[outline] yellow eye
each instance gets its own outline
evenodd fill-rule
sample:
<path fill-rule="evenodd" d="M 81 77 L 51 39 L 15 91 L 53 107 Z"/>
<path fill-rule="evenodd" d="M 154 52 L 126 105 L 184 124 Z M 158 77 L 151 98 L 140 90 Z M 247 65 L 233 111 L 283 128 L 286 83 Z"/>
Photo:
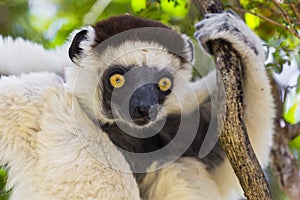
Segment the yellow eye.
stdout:
<path fill-rule="evenodd" d="M 170 78 L 164 77 L 163 79 L 162 77 L 158 83 L 158 86 L 160 90 L 164 92 L 168 90 L 172 87 L 172 82 Z"/>
<path fill-rule="evenodd" d="M 125 83 L 125 77 L 123 75 L 119 74 L 115 74 L 111 76 L 110 79 L 110 84 L 115 88 L 121 88 Z"/>

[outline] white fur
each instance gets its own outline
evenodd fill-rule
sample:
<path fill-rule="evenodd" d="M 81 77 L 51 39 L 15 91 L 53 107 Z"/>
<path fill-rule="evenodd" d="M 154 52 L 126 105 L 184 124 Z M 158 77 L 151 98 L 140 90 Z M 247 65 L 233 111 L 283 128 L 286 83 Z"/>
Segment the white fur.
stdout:
<path fill-rule="evenodd" d="M 56 49 L 52 50 L 46 50 L 39 44 L 34 43 L 25 40 L 21 38 L 13 39 L 9 37 L 4 38 L 0 35 L 0 74 L 13 74 L 15 75 L 23 73 L 45 71 L 50 71 L 54 72 L 58 74 L 62 74 L 65 67 L 72 66 L 74 65 L 70 60 L 68 56 L 68 50 L 69 44 L 66 44 Z"/>
<path fill-rule="evenodd" d="M 9 171 L 8 188 L 14 188 L 10 199 L 21 200 L 59 199 L 63 200 L 70 199 L 140 199 L 138 188 L 125 159 L 108 138 L 87 116 L 81 109 L 75 97 L 65 91 L 60 77 L 49 73 L 28 74 L 20 77 L 2 77 L 0 83 L 0 165 L 7 165 Z"/>
<path fill-rule="evenodd" d="M 58 192 L 59 198 L 64 199 L 63 195 L 70 194 L 79 195 L 78 190 L 85 191 L 101 195 L 98 191 L 108 194 L 111 190 L 99 189 L 98 184 L 86 185 L 87 179 L 98 180 L 102 183 L 110 180 L 125 189 L 115 195 L 131 193 L 132 197 L 124 197 L 124 199 L 132 199 L 137 198 L 137 189 L 131 175 L 110 171 L 108 177 L 103 177 L 103 170 L 109 170 L 99 163 L 95 164 L 88 153 L 82 148 L 74 135 L 74 127 L 64 121 L 71 121 L 70 116 L 76 115 L 75 124 L 79 124 L 87 130 L 82 133 L 87 141 L 94 138 L 100 143 L 109 144 L 106 161 L 120 160 L 121 166 L 128 170 L 127 164 L 121 154 L 115 150 L 108 139 L 82 112 L 76 113 L 80 109 L 76 101 L 72 101 L 72 105 L 79 109 L 71 109 L 69 99 L 74 96 L 65 93 L 61 86 L 55 86 L 51 85 L 52 89 L 47 88 L 50 77 L 44 80 L 37 75 L 29 80 L 24 84 L 18 84 L 15 77 L 2 80 L 0 86 L 0 114 L 1 127 L 6 127 L 0 131 L 0 152 L 5 152 L 0 159 L 4 163 L 9 163 L 10 168 L 9 185 L 15 187 L 13 196 L 17 199 L 23 195 L 29 196 L 33 194 L 39 195 L 41 191 L 45 191 Z M 264 53 L 259 40 L 240 19 L 230 16 L 227 22 L 231 25 L 238 28 L 245 35 L 229 30 L 220 30 L 224 25 L 224 19 L 228 17 L 228 13 L 214 14 L 200 23 L 205 25 L 196 35 L 203 44 L 210 40 L 219 39 L 224 39 L 232 43 L 243 59 L 244 83 L 244 98 L 246 124 L 250 139 L 259 160 L 263 167 L 267 167 L 270 147 L 272 142 L 274 107 L 269 82 L 264 67 Z M 76 61 L 78 66 L 67 69 L 67 91 L 75 94 L 84 111 L 93 119 L 105 119 L 101 113 L 101 105 L 95 99 L 101 99 L 101 94 L 97 92 L 95 83 L 99 82 L 104 69 L 113 64 L 129 65 L 170 66 L 178 72 L 174 82 L 185 79 L 189 81 L 190 73 L 189 65 L 180 69 L 179 61 L 165 51 L 163 47 L 155 43 L 143 42 L 125 42 L 118 48 L 108 48 L 100 55 L 90 48 L 95 34 L 93 28 L 89 27 L 87 40 L 82 43 L 83 53 Z M 147 199 L 172 199 L 225 200 L 239 199 L 243 194 L 237 179 L 227 159 L 213 171 L 208 171 L 203 164 L 192 158 L 182 158 L 159 171 L 148 173 L 140 186 L 143 196 Z M 190 92 L 181 82 L 175 85 L 174 89 L 180 97 L 186 110 L 192 109 L 209 96 L 209 91 L 216 91 L 216 78 L 213 72 L 203 79 L 190 85 L 194 92 Z M 177 96 L 172 96 L 164 103 L 168 112 L 176 112 L 178 108 L 171 108 Z M 190 97 L 197 97 L 198 103 L 193 104 L 189 102 Z M 9 94 L 16 96 L 9 104 L 7 100 Z M 11 69 L 11 73 L 20 73 L 19 68 Z M 18 124 L 22 124 L 22 135 L 18 134 L 19 128 Z M 15 106 L 15 102 L 24 102 L 24 106 Z M 87 170 L 87 166 L 92 166 L 100 170 Z M 77 157 L 80 151 L 84 152 L 83 157 Z M 97 139 L 97 133 L 106 139 Z M 251 45 L 256 48 L 258 55 L 256 55 Z M 0 65 L 0 72 L 6 68 Z M 104 186 L 111 188 L 111 182 Z M 154 168 L 155 164 L 149 168 L 150 172 Z M 4 131 L 12 128 L 17 131 Z M 52 60 L 50 54 L 46 61 Z M 41 148 L 36 154 L 35 148 Z M 6 63 L 14 63 L 12 59 Z M 13 87 L 8 84 L 10 79 Z M 55 71 L 50 66 L 49 71 Z M 95 98 L 89 98 L 93 93 Z M 37 138 L 34 133 L 39 133 Z M 129 183 L 124 185 L 124 180 Z M 50 91 L 44 93 L 39 91 Z M 43 134 L 48 135 L 42 138 Z M 142 50 L 147 48 L 147 52 Z M 19 80 L 24 81 L 24 77 Z M 99 155 L 96 150 L 95 155 Z M 42 97 L 43 101 L 39 101 Z M 95 173 L 91 175 L 91 171 Z"/>
<path fill-rule="evenodd" d="M 145 199 L 150 199 L 157 200 L 155 199 L 172 200 L 229 200 L 232 198 L 225 198 L 222 196 L 220 194 L 218 186 L 213 179 L 211 174 L 207 171 L 205 165 L 193 158 L 180 158 L 179 160 L 169 165 L 158 171 L 153 171 L 153 170 L 156 168 L 155 163 L 148 169 L 154 172 L 149 172 L 146 176 L 143 181 L 140 185 L 140 189 L 142 194 Z"/>

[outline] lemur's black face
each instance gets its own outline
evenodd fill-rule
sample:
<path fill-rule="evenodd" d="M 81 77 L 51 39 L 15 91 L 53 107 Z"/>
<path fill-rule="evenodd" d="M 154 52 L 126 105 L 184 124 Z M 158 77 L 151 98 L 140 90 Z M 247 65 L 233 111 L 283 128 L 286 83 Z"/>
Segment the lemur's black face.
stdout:
<path fill-rule="evenodd" d="M 171 93 L 173 86 L 173 77 L 170 71 L 166 68 L 162 69 L 163 70 L 154 67 L 144 66 L 133 66 L 129 67 L 115 66 L 111 66 L 103 73 L 102 82 L 103 106 L 106 113 L 109 113 L 107 117 L 113 119 L 121 119 L 127 122 L 141 126 L 145 125 L 152 121 L 155 121 L 167 96 Z"/>

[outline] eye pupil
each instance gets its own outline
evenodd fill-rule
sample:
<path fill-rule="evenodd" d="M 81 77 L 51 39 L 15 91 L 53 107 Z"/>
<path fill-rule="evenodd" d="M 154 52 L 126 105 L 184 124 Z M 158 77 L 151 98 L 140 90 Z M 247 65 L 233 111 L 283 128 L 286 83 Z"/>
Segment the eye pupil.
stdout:
<path fill-rule="evenodd" d="M 125 83 L 125 79 L 123 75 L 119 74 L 115 74 L 111 76 L 110 79 L 110 84 L 115 88 L 119 88 L 123 87 L 123 86 Z"/>
<path fill-rule="evenodd" d="M 162 92 L 166 92 L 166 91 L 170 90 L 170 89 L 172 86 L 172 82 L 169 78 L 165 77 L 161 79 L 160 80 L 158 83 L 158 87 Z"/>

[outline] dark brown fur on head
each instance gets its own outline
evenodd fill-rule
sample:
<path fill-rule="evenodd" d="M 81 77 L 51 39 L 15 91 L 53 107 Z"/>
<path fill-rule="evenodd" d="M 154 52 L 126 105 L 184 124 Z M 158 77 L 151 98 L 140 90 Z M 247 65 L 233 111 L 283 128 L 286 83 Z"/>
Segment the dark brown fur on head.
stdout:
<path fill-rule="evenodd" d="M 173 54 L 180 59 L 182 63 L 192 62 L 193 52 L 193 47 L 192 43 L 188 40 L 183 38 L 182 35 L 177 32 L 169 27 L 159 22 L 151 20 L 145 19 L 140 18 L 129 15 L 121 15 L 119 16 L 115 16 L 105 20 L 99 22 L 95 25 L 93 27 L 95 31 L 95 36 L 94 40 L 91 45 L 98 53 L 104 52 L 106 48 L 110 46 L 117 47 L 126 41 L 134 41 L 153 42 L 157 43 L 163 47 L 168 51 Z M 82 54 L 83 50 L 81 46 L 81 42 L 87 39 L 88 30 L 83 30 L 76 34 L 73 40 L 69 50 L 69 56 L 73 62 L 75 62 L 74 58 L 80 59 Z"/>
<path fill-rule="evenodd" d="M 117 46 L 124 42 L 129 40 L 136 41 L 136 40 L 141 41 L 155 42 L 161 45 L 185 62 L 190 60 L 186 54 L 187 47 L 186 43 L 179 33 L 167 26 L 159 22 L 151 20 L 145 19 L 140 18 L 129 15 L 121 15 L 119 16 L 115 16 L 105 20 L 99 22 L 93 26 L 95 30 L 96 37 L 95 38 L 95 42 L 93 46 L 95 47 L 99 44 L 117 34 L 122 33 L 121 37 L 114 37 L 113 42 L 106 45 L 110 45 Z M 126 31 L 135 29 L 137 31 L 132 31 L 127 33 L 126 35 Z M 102 48 L 106 48 L 105 44 Z M 149 27 L 153 27 L 150 30 Z"/>
<path fill-rule="evenodd" d="M 99 22 L 95 25 L 93 26 L 95 30 L 96 34 L 96 40 L 95 42 L 99 44 L 100 43 L 112 36 L 125 31 L 134 29 L 138 28 L 151 27 L 155 27 L 171 29 L 169 27 L 159 22 L 151 20 L 145 19 L 140 18 L 129 15 L 121 15 L 119 16 L 115 16 L 105 20 Z"/>

